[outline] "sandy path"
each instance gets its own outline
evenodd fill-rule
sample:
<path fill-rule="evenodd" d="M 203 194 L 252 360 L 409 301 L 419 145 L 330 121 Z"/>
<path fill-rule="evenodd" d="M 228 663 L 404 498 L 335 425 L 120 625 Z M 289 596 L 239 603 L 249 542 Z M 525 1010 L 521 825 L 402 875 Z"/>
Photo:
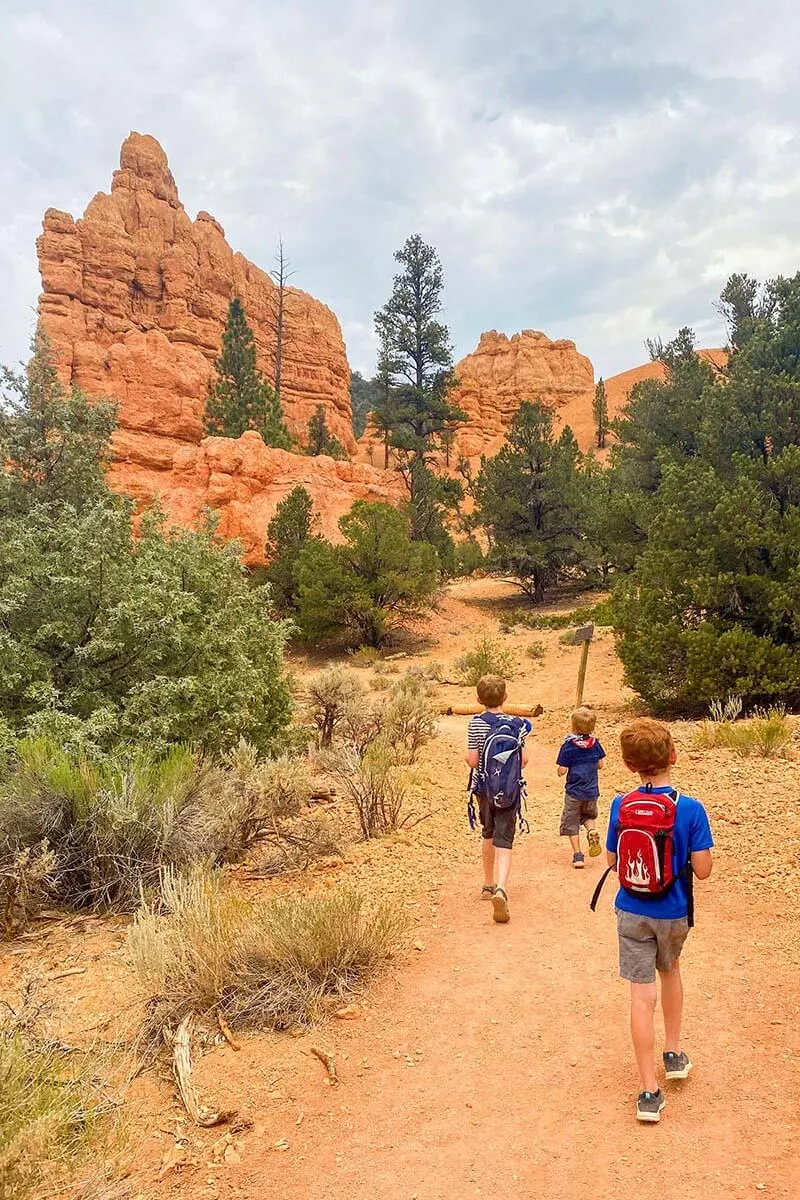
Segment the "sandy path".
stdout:
<path fill-rule="evenodd" d="M 212 1176 L 191 1195 L 259 1197 L 278 1194 L 286 1200 L 454 1200 L 477 1197 L 625 1200 L 646 1196 L 711 1200 L 762 1194 L 790 1199 L 800 1195 L 796 1093 L 799 1048 L 797 979 L 769 938 L 767 911 L 761 912 L 720 878 L 698 890 L 698 926 L 687 947 L 684 969 L 688 996 L 685 1043 L 697 1066 L 688 1083 L 669 1086 L 669 1104 L 658 1127 L 639 1127 L 633 1117 L 636 1082 L 628 1037 L 626 986 L 617 979 L 611 885 L 595 917 L 586 904 L 599 867 L 573 873 L 555 835 L 526 838 L 519 847 L 512 891 L 512 924 L 493 926 L 489 906 L 476 899 L 478 877 L 459 864 L 417 935 L 425 947 L 371 995 L 361 1021 L 334 1025 L 293 1045 L 283 1082 L 266 1089 L 264 1066 L 227 1053 L 233 1091 L 244 1090 L 263 1118 L 243 1141 L 243 1163 Z M 319 1064 L 303 1052 L 314 1039 L 333 1048 L 343 1077 L 339 1090 L 323 1086 Z M 289 1150 L 273 1149 L 285 1137 Z"/>

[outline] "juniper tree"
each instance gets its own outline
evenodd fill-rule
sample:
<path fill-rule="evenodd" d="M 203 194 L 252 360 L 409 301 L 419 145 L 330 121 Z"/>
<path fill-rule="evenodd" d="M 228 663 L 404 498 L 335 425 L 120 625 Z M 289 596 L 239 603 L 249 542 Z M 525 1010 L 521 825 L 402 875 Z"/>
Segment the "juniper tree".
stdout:
<path fill-rule="evenodd" d="M 335 459 L 343 460 L 347 458 L 347 453 L 341 442 L 329 432 L 324 407 L 320 404 L 315 407 L 315 412 L 309 420 L 307 428 L 307 454 L 312 456 L 326 455 Z"/>
<path fill-rule="evenodd" d="M 604 382 L 601 377 L 596 387 L 593 403 L 593 413 L 595 421 L 597 447 L 601 449 L 605 448 L 608 425 L 608 408 Z"/>

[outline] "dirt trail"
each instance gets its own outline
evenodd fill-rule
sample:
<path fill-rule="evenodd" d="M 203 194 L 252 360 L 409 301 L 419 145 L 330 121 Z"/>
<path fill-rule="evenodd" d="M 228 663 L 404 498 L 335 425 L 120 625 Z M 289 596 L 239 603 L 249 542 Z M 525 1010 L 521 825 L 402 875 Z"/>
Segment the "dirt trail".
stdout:
<path fill-rule="evenodd" d="M 796 975 L 768 933 L 779 911 L 758 907 L 725 884 L 724 874 L 698 889 L 698 925 L 686 950 L 687 1015 L 684 1041 L 697 1066 L 688 1083 L 669 1086 L 667 1108 L 658 1127 L 639 1127 L 632 1116 L 637 1086 L 628 1035 L 626 985 L 618 980 L 611 883 L 596 917 L 588 911 L 588 898 L 600 867 L 574 872 L 551 828 L 519 843 L 511 896 L 513 920 L 506 928 L 492 925 L 489 906 L 476 898 L 480 875 L 458 863 L 430 917 L 414 933 L 425 947 L 370 996 L 362 1020 L 336 1024 L 293 1044 L 283 1080 L 269 1088 L 248 1056 L 226 1053 L 226 1067 L 215 1066 L 216 1079 L 228 1071 L 231 1094 L 249 1095 L 248 1112 L 260 1112 L 255 1128 L 243 1141 L 243 1161 L 191 1195 L 281 1196 L 286 1200 L 457 1200 L 473 1197 L 633 1200 L 647 1195 L 708 1200 L 764 1194 L 790 1199 L 800 1195 L 797 1110 L 798 994 Z M 315 1040 L 333 1049 L 343 1082 L 337 1090 L 324 1086 L 320 1065 L 306 1053 Z M 533 755 L 532 773 L 550 766 L 551 749 L 542 744 Z M 548 785 L 546 808 L 554 809 L 555 787 Z M 444 733 L 455 749 L 456 726 Z M 176 1180 L 174 1195 L 189 1195 Z"/>

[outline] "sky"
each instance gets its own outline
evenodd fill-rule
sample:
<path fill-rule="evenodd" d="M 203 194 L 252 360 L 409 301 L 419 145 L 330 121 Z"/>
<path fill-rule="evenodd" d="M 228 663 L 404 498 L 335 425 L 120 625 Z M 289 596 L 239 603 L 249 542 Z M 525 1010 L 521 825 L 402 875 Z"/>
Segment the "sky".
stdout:
<path fill-rule="evenodd" d="M 482 331 L 533 328 L 574 340 L 606 377 L 645 361 L 644 339 L 693 325 L 701 345 L 720 345 L 725 337 L 714 304 L 730 272 L 745 271 L 762 278 L 800 270 L 800 7 L 795 0 L 561 0 L 135 0 L 0 1 L 0 363 L 21 360 L 33 329 L 39 284 L 34 244 L 47 206 L 81 214 L 94 192 L 108 190 L 122 141 L 131 129 L 154 135 L 165 148 L 187 211 L 208 210 L 220 221 L 232 246 L 269 270 L 279 234 L 296 273 L 292 282 L 329 304 L 340 319 L 352 368 L 372 375 L 376 353 L 372 316 L 390 294 L 395 250 L 415 231 L 438 248 L 445 272 L 445 313 L 457 358 L 474 348 Z"/>

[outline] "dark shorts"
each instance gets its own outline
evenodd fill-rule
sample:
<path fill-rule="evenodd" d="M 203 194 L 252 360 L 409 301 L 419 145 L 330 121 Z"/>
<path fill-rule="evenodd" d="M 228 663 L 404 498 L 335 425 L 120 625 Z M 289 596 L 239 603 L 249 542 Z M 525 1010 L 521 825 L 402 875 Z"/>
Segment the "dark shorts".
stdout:
<path fill-rule="evenodd" d="M 619 948 L 620 976 L 633 983 L 649 984 L 655 981 L 657 971 L 668 971 L 679 959 L 689 931 L 688 918 L 671 919 L 653 918 L 624 911 L 616 908 Z"/>
<path fill-rule="evenodd" d="M 480 821 L 482 826 L 482 835 L 484 839 L 491 839 L 496 848 L 511 849 L 513 845 L 517 821 L 517 809 L 494 810 L 487 799 L 481 798 L 479 806 Z"/>
<path fill-rule="evenodd" d="M 580 826 L 588 820 L 596 820 L 598 815 L 598 799 L 588 800 L 577 798 L 565 792 L 564 805 L 561 818 L 560 831 L 560 836 L 575 836 L 579 834 Z"/>

